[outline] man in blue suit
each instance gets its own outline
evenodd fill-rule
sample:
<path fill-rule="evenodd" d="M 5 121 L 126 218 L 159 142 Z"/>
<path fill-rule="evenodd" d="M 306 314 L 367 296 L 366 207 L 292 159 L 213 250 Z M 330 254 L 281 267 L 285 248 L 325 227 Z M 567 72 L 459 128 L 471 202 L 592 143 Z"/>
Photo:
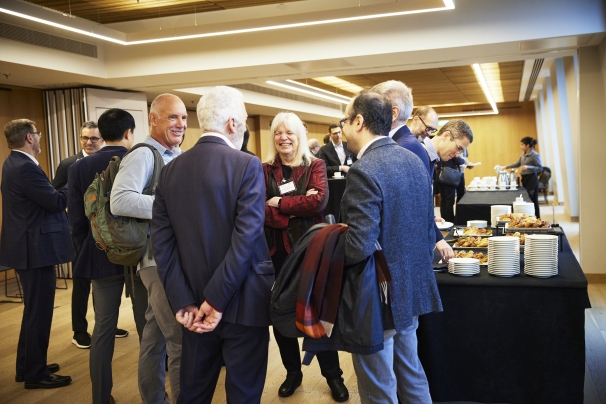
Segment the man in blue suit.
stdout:
<path fill-rule="evenodd" d="M 391 310 L 393 315 L 393 329 L 384 323 L 384 349 L 372 355 L 352 355 L 358 382 L 358 389 L 362 403 L 396 403 L 399 395 L 402 402 L 431 403 L 427 380 L 417 354 L 416 330 L 419 315 L 443 310 L 432 268 L 433 248 L 435 240 L 430 178 L 421 161 L 411 152 L 399 146 L 387 136 L 391 126 L 392 106 L 389 99 L 378 93 L 364 91 L 350 103 L 345 112 L 346 118 L 341 121 L 351 151 L 357 153 L 358 161 L 351 166 L 340 210 L 349 228 L 346 235 L 345 254 L 346 264 L 356 264 L 374 253 L 376 240 L 383 248 L 392 278 Z"/>
<path fill-rule="evenodd" d="M 25 389 L 62 387 L 71 383 L 71 377 L 52 374 L 60 369 L 58 364 L 47 364 L 47 355 L 53 312 L 55 293 L 55 265 L 71 261 L 75 255 L 65 213 L 67 199 L 65 188 L 58 191 L 54 189 L 35 157 L 41 152 L 40 143 L 42 132 L 36 130 L 35 122 L 25 119 L 10 121 L 3 129 L 11 152 L 3 164 L 1 191 L 2 195 L 2 237 L 0 247 L 0 264 L 14 268 L 19 276 L 23 286 L 24 309 L 17 351 L 16 382 L 25 382 Z"/>
<path fill-rule="evenodd" d="M 260 403 L 267 369 L 269 330 L 269 299 L 274 279 L 274 272 L 264 235 L 265 185 L 261 164 L 258 158 L 240 151 L 244 133 L 247 115 L 241 94 L 237 89 L 221 86 L 208 91 L 198 102 L 197 113 L 203 134 L 195 146 L 165 166 L 160 177 L 153 206 L 151 240 L 158 273 L 177 320 L 186 327 L 182 337 L 181 386 L 179 403 L 211 403 L 223 359 L 226 366 L 225 389 L 228 403 Z"/>

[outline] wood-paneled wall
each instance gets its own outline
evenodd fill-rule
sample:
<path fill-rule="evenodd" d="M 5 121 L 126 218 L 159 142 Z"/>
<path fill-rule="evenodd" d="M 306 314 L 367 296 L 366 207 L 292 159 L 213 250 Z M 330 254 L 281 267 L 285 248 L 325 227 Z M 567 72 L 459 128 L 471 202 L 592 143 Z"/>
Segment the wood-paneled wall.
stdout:
<path fill-rule="evenodd" d="M 470 116 L 461 118 L 471 126 L 475 139 L 468 149 L 469 153 L 469 160 L 473 162 L 483 162 L 481 165 L 465 172 L 465 177 L 467 185 L 476 176 L 480 177 L 496 175 L 494 169 L 494 165 L 507 165 L 517 162 L 522 152 L 520 148 L 520 139 L 526 136 L 537 138 L 534 102 L 523 102 L 499 107 L 499 115 Z M 535 150 L 540 153 L 540 144 Z"/>
<path fill-rule="evenodd" d="M 10 153 L 4 133 L 4 126 L 9 122 L 15 119 L 29 119 L 35 122 L 37 131 L 42 131 L 42 135 L 40 144 L 42 152 L 36 157 L 42 168 L 49 176 L 48 139 L 45 135 L 45 116 L 44 112 L 42 91 L 37 89 L 0 85 L 0 128 L 2 132 L 0 135 L 0 179 L 1 177 L 3 163 Z M 2 218 L 2 213 L 0 210 L 0 225 Z"/>

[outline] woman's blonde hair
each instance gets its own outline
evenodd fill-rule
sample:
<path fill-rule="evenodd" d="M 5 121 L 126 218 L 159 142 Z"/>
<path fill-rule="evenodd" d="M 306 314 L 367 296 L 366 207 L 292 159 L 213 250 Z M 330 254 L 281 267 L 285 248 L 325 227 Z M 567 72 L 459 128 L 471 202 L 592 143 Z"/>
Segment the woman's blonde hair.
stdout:
<path fill-rule="evenodd" d="M 298 139 L 298 144 L 294 160 L 291 166 L 295 167 L 301 165 L 307 166 L 310 164 L 312 157 L 307 145 L 308 141 L 305 128 L 300 118 L 295 114 L 291 112 L 281 112 L 276 115 L 271 124 L 270 131 L 270 138 L 268 154 L 265 162 L 272 165 L 278 155 L 278 153 L 275 147 L 274 136 L 276 131 L 282 124 L 296 135 Z"/>

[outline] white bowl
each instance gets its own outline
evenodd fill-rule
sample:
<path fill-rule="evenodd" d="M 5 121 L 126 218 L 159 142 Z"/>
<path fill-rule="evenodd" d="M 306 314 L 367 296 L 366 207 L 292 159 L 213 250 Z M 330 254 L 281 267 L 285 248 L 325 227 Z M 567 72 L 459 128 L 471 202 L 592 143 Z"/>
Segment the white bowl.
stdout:
<path fill-rule="evenodd" d="M 482 228 L 486 228 L 487 226 L 487 221 L 483 220 L 469 220 L 471 221 L 467 221 L 467 227 L 473 227 Z"/>

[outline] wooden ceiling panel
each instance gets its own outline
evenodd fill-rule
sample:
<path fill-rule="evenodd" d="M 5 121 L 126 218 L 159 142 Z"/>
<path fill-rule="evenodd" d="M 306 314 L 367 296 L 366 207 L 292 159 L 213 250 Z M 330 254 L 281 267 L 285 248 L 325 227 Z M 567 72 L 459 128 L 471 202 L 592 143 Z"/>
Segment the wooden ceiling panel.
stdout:
<path fill-rule="evenodd" d="M 41 6 L 102 24 L 131 21 L 188 14 L 200 13 L 259 6 L 294 2 L 303 0 L 215 0 L 211 1 L 205 0 L 30 0 L 28 2 Z"/>

